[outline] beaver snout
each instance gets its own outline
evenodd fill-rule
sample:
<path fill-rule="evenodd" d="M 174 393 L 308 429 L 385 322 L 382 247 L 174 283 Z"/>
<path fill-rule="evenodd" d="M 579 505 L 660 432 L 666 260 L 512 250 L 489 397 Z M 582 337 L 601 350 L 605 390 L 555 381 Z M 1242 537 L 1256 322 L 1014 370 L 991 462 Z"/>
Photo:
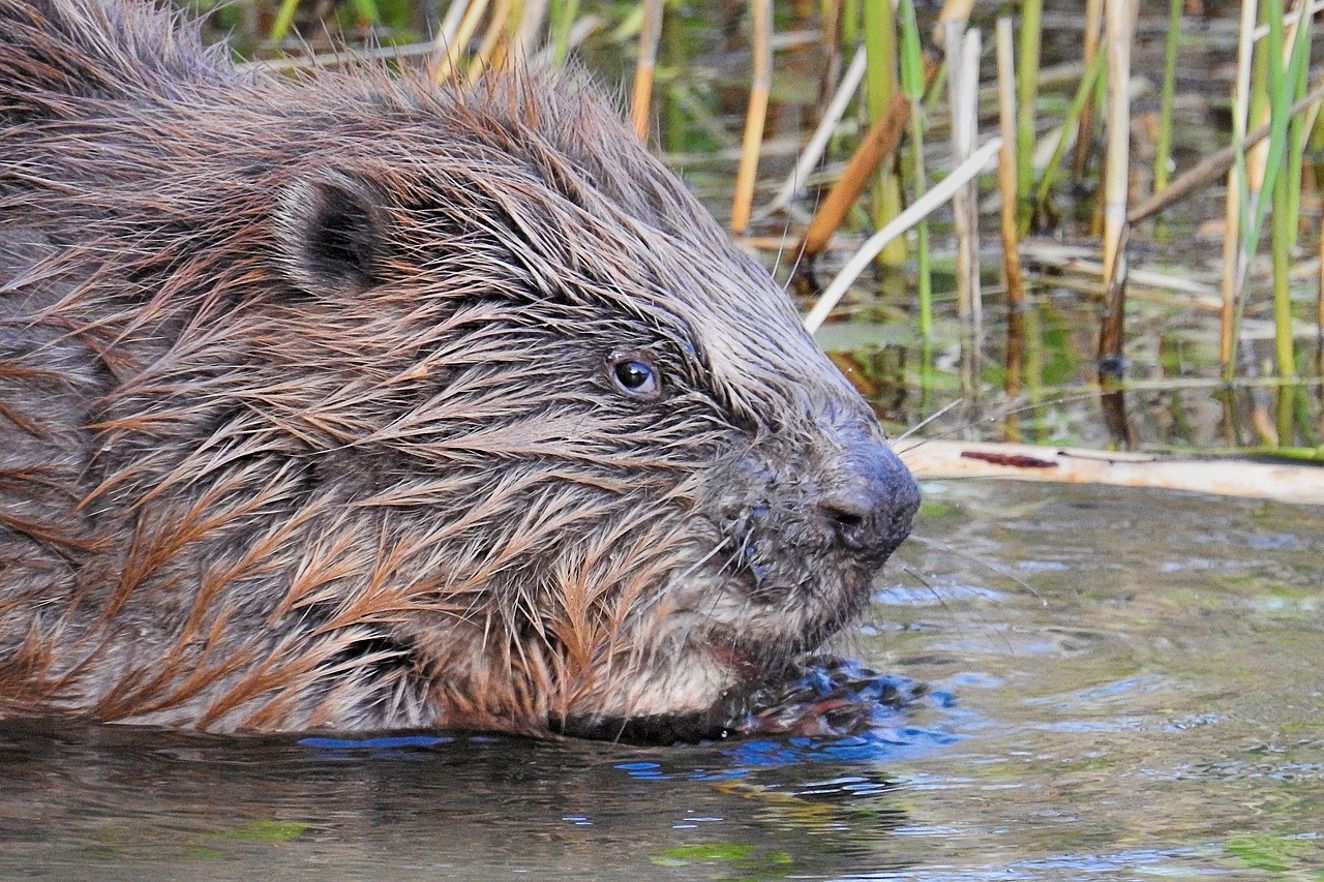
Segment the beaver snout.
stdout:
<path fill-rule="evenodd" d="M 715 482 L 722 490 L 714 506 L 715 520 L 737 549 L 736 560 L 747 568 L 762 595 L 772 596 L 817 579 L 840 576 L 855 586 L 845 592 L 853 595 L 908 535 L 921 498 L 914 479 L 884 439 L 877 425 L 853 415 L 846 417 L 828 413 L 799 430 L 764 438 Z"/>
<path fill-rule="evenodd" d="M 819 490 L 808 500 L 821 529 L 841 550 L 884 559 L 908 536 L 920 500 L 919 491 L 914 479 L 889 446 L 868 436 L 849 439 L 818 477 Z"/>

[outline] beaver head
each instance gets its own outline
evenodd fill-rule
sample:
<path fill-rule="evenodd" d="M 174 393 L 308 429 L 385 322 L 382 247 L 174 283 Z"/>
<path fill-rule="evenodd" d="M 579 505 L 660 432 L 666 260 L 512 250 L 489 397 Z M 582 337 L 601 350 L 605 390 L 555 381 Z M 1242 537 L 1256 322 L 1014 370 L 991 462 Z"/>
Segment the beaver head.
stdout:
<path fill-rule="evenodd" d="M 4 68 L 21 72 L 0 88 L 0 216 L 11 231 L 4 281 L 1 437 L 7 458 L 0 546 L 14 564 L 0 576 L 0 691 L 10 706 L 222 730 L 462 726 L 519 731 L 600 731 L 605 722 L 704 713 L 732 701 L 796 653 L 819 644 L 864 604 L 872 576 L 909 530 L 918 492 L 864 402 L 805 333 L 788 297 L 588 90 L 571 80 L 497 74 L 458 94 L 364 70 L 301 80 L 247 79 L 151 7 L 120 0 L 0 0 Z"/>

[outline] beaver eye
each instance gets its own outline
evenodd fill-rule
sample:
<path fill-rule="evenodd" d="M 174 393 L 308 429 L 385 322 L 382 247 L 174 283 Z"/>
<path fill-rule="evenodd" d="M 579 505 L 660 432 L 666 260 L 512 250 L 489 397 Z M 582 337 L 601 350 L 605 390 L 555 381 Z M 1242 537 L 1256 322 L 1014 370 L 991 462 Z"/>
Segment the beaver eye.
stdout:
<path fill-rule="evenodd" d="M 661 393 L 661 385 L 658 371 L 646 357 L 635 353 L 613 355 L 608 361 L 608 369 L 617 387 L 622 391 L 632 396 L 655 400 Z"/>

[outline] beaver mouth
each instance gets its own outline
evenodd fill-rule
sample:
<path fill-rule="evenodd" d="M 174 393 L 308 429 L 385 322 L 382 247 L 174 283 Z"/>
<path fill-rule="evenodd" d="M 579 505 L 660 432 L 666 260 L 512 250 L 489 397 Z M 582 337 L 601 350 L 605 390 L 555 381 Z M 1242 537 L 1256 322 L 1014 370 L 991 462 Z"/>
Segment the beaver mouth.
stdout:
<path fill-rule="evenodd" d="M 780 601 L 751 608 L 752 576 L 729 572 L 723 574 L 722 586 L 730 598 L 743 597 L 739 604 L 744 616 L 739 621 L 711 622 L 700 632 L 691 632 L 690 650 L 669 663 L 695 674 L 694 682 L 712 684 L 711 691 L 705 688 L 669 696 L 678 706 L 669 712 L 664 705 L 640 714 L 573 712 L 547 717 L 548 730 L 559 735 L 640 745 L 657 745 L 720 740 L 746 732 L 757 710 L 757 696 L 793 680 L 796 666 L 851 620 L 868 598 L 873 571 L 855 574 L 846 584 L 819 587 L 811 594 L 826 594 L 834 599 L 807 616 L 804 608 L 808 605 L 800 590 L 777 591 Z M 798 618 L 788 613 L 799 610 Z"/>
<path fill-rule="evenodd" d="M 783 543 L 781 555 L 775 559 L 739 554 L 726 561 L 718 573 L 725 583 L 724 588 L 743 600 L 745 619 L 717 625 L 711 631 L 715 658 L 733 669 L 753 673 L 767 668 L 769 662 L 783 662 L 788 656 L 811 651 L 857 617 L 868 604 L 874 583 L 893 547 L 867 557 L 839 554 L 823 547 L 788 547 Z M 756 543 L 742 542 L 743 549 Z"/>
<path fill-rule="evenodd" d="M 791 505 L 772 517 L 719 521 L 701 518 L 688 545 L 659 595 L 668 598 L 667 612 L 651 622 L 649 643 L 659 648 L 645 668 L 629 674 L 627 687 L 547 718 L 550 731 L 568 736 L 641 744 L 690 743 L 754 731 L 750 726 L 761 699 L 792 680 L 798 665 L 857 617 L 868 604 L 876 578 L 888 556 L 909 532 L 909 518 L 886 538 L 865 548 L 850 547 L 804 517 Z"/>

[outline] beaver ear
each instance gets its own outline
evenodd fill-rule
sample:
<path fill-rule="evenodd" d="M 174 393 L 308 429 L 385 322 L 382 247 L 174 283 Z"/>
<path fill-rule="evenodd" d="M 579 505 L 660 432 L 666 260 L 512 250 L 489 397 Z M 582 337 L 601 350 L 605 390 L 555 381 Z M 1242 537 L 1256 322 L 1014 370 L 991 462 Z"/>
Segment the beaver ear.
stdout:
<path fill-rule="evenodd" d="M 383 197 L 376 187 L 357 177 L 337 171 L 327 171 L 291 184 L 282 194 L 275 222 L 283 269 L 293 284 L 313 295 L 324 296 L 358 292 L 378 284 L 381 245 L 386 233 L 387 219 Z"/>

